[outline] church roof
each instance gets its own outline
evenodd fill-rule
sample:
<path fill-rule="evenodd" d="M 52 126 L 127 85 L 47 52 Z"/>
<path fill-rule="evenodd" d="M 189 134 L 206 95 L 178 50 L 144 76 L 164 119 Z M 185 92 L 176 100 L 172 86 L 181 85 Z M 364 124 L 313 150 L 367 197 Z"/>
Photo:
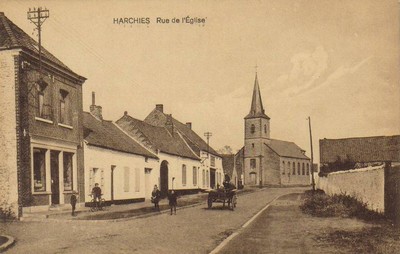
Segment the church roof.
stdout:
<path fill-rule="evenodd" d="M 251 106 L 249 114 L 245 117 L 245 119 L 252 118 L 263 118 L 270 119 L 265 113 L 262 102 L 257 73 L 256 73 L 254 86 L 252 100 Z"/>
<path fill-rule="evenodd" d="M 162 152 L 187 158 L 198 160 L 200 159 L 190 148 L 181 136 L 174 130 L 175 134 L 173 135 L 168 131 L 166 127 L 155 126 L 134 118 L 126 114 L 116 122 L 118 126 L 128 133 L 133 132 L 137 130 L 141 132 L 154 148 L 159 150 Z"/>
<path fill-rule="evenodd" d="M 83 117 L 84 139 L 88 144 L 106 149 L 140 155 L 153 158 L 158 159 L 158 157 L 147 150 L 131 138 L 110 121 L 104 120 L 97 120 L 94 116 L 87 112 L 83 112 Z"/>
<path fill-rule="evenodd" d="M 9 49 L 20 48 L 34 55 L 39 55 L 39 44 L 32 38 L 20 28 L 5 16 L 4 12 L 0 12 L 0 50 L 5 50 Z M 44 61 L 50 61 L 68 72 L 79 76 L 79 78 L 84 79 L 75 73 L 68 67 L 62 62 L 48 51 L 42 46 L 41 50 Z"/>
<path fill-rule="evenodd" d="M 286 157 L 304 159 L 310 159 L 304 154 L 304 150 L 303 150 L 293 142 L 283 141 L 282 140 L 270 139 L 269 141 L 265 143 L 265 145 L 272 149 L 277 154 L 282 157 Z"/>

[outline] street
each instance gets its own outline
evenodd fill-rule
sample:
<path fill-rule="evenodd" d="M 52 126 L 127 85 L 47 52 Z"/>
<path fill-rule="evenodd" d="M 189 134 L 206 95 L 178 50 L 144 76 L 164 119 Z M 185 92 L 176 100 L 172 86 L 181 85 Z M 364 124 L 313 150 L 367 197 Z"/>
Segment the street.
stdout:
<path fill-rule="evenodd" d="M 177 211 L 177 215 L 163 214 L 146 218 L 128 220 L 115 222 L 78 220 L 72 221 L 61 220 L 57 221 L 29 222 L 20 222 L 1 224 L 0 233 L 15 236 L 17 243 L 6 253 L 210 253 L 219 243 L 233 232 L 237 230 L 268 203 L 278 196 L 295 192 L 302 192 L 306 188 L 268 188 L 248 194 L 239 197 L 237 208 L 233 211 L 222 209 L 222 204 L 214 204 L 212 209 L 206 209 L 206 204 Z"/>

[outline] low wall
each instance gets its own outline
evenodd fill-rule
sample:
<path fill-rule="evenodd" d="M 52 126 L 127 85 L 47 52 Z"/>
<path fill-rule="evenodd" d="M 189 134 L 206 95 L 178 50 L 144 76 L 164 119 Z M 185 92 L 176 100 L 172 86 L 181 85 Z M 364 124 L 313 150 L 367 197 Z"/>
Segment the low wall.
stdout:
<path fill-rule="evenodd" d="M 368 208 L 375 211 L 384 213 L 384 204 L 385 194 L 384 190 L 385 184 L 384 174 L 385 175 L 384 165 L 380 166 L 370 167 L 351 170 L 329 173 L 327 177 L 318 177 L 316 180 L 316 186 L 317 188 L 325 191 L 328 195 L 341 194 L 345 194 L 354 197 L 367 204 Z"/>

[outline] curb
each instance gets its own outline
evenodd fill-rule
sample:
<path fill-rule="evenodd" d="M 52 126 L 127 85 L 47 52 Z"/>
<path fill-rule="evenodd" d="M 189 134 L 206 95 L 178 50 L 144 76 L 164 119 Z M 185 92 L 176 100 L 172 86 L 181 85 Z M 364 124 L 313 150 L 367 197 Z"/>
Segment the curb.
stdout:
<path fill-rule="evenodd" d="M 0 252 L 2 252 L 9 248 L 10 247 L 15 243 L 15 239 L 13 237 L 5 235 L 0 235 L 2 237 L 4 237 L 8 239 L 7 242 L 1 245 L 0 246 Z"/>
<path fill-rule="evenodd" d="M 288 194 L 283 194 L 276 197 L 271 201 L 268 203 L 259 211 L 254 215 L 247 221 L 237 230 L 230 235 L 226 238 L 215 248 L 208 254 L 215 254 L 222 250 L 228 243 L 238 235 L 247 227 L 263 212 L 278 199 L 284 196 L 292 194 L 302 194 L 300 193 L 286 193 Z"/>

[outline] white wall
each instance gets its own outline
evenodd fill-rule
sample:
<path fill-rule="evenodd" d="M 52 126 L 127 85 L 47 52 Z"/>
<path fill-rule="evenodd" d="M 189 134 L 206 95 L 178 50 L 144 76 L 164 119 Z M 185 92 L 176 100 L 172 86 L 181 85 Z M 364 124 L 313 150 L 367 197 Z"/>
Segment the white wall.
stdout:
<path fill-rule="evenodd" d="M 0 51 L 0 131 L 0 207 L 6 210 L 10 208 L 15 215 L 18 216 L 18 196 L 17 163 L 17 151 L 16 128 L 16 111 L 15 88 L 14 56 L 20 53 L 16 50 L 8 50 L 6 51 Z"/>
<path fill-rule="evenodd" d="M 85 144 L 84 148 L 85 174 L 85 188 L 87 193 L 90 194 L 95 182 L 99 183 L 106 200 L 111 200 L 111 167 L 114 166 L 114 200 L 135 199 L 149 197 L 155 181 L 159 175 L 159 163 L 156 159 L 148 158 L 148 162 L 145 162 L 145 157 L 143 156 L 115 151 Z M 145 168 L 151 169 L 150 174 L 150 186 L 146 186 L 145 185 Z M 90 172 L 96 167 L 98 170 L 94 177 L 91 177 Z M 137 175 L 136 170 L 139 171 L 139 185 L 138 187 L 136 177 Z M 85 201 L 90 203 L 91 197 L 86 194 Z M 126 173 L 126 167 L 129 173 Z M 130 186 L 127 188 L 126 184 Z M 147 187 L 149 191 L 144 188 Z"/>
<path fill-rule="evenodd" d="M 341 194 L 345 194 L 354 197 L 367 204 L 368 208 L 380 212 L 384 212 L 384 166 L 378 166 L 374 167 L 370 167 L 330 173 L 327 177 L 316 177 L 316 186 L 317 188 L 325 191 L 328 195 Z"/>

